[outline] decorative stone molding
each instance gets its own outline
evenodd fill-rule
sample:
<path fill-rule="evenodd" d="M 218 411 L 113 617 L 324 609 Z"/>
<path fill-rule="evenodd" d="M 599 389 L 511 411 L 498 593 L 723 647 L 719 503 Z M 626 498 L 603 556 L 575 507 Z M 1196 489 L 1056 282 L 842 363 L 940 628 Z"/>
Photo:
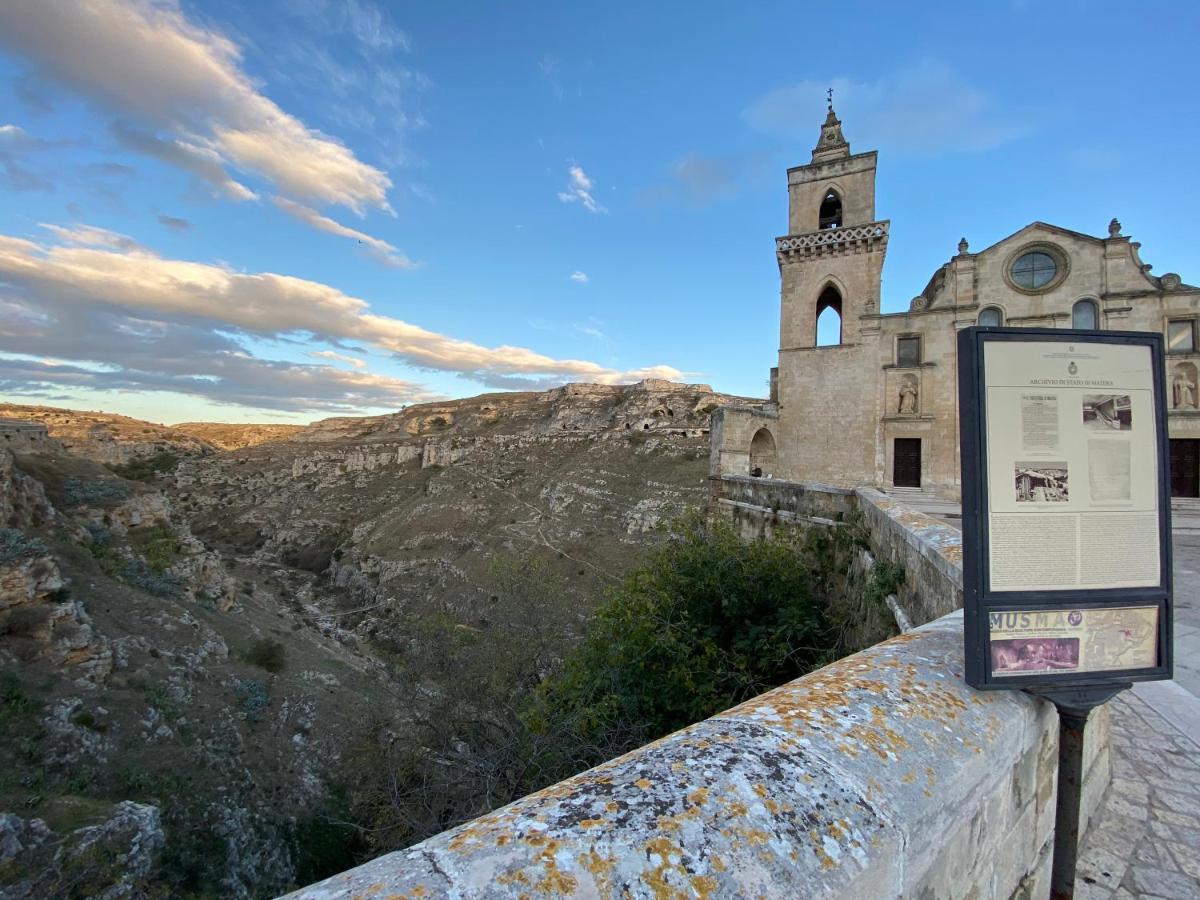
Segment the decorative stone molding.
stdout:
<path fill-rule="evenodd" d="M 810 257 L 878 249 L 886 244 L 890 222 L 886 220 L 867 224 L 827 229 L 776 238 L 777 254 L 780 261 L 796 256 Z"/>

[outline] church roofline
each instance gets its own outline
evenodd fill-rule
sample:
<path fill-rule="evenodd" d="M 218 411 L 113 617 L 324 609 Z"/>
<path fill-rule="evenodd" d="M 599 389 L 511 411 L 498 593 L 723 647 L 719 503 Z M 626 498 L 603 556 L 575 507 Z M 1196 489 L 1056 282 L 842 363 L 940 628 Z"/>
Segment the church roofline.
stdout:
<path fill-rule="evenodd" d="M 974 251 L 971 255 L 976 256 L 986 253 L 1003 243 L 1025 232 L 1035 229 L 1044 229 L 1065 236 L 1083 239 L 1098 244 L 1105 244 L 1105 239 L 1038 220 L 1030 223 L 991 244 L 980 251 Z"/>

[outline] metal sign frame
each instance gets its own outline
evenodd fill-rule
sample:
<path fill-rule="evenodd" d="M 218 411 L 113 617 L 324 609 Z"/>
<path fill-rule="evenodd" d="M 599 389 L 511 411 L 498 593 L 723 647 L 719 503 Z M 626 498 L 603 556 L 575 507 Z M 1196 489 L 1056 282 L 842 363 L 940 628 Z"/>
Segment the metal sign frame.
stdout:
<path fill-rule="evenodd" d="M 1083 696 L 1140 681 L 1172 678 L 1172 583 L 1169 474 L 1168 466 L 1163 337 L 1150 332 L 1069 331 L 1058 329 L 971 327 L 958 332 L 958 364 L 963 531 L 964 627 L 967 684 L 982 690 L 1021 689 Z M 1155 445 L 1157 456 L 1157 521 L 1159 532 L 1159 584 L 1149 587 L 1049 590 L 991 590 L 990 555 L 987 412 L 987 390 L 984 347 L 991 342 L 1055 342 L 1082 345 L 1134 345 L 1148 348 L 1152 360 Z M 1157 665 L 1145 668 L 1099 672 L 993 676 L 991 669 L 989 612 L 1080 611 L 1115 607 L 1157 607 Z"/>

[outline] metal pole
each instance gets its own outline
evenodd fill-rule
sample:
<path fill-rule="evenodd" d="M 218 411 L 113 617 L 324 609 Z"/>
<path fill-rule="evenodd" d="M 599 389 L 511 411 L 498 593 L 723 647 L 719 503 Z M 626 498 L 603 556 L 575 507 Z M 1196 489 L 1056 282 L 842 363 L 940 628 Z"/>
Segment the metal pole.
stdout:
<path fill-rule="evenodd" d="M 1085 727 L 1091 709 L 1056 704 L 1060 722 L 1055 837 L 1051 879 L 1051 900 L 1073 900 L 1079 837 L 1081 794 L 1083 779 L 1083 754 Z"/>

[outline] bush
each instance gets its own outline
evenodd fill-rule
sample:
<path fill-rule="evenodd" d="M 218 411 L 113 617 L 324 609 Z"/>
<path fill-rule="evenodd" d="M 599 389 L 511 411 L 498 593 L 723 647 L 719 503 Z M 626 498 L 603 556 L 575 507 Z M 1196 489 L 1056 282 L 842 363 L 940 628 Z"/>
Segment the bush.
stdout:
<path fill-rule="evenodd" d="M 119 577 L 127 583 L 156 596 L 177 599 L 183 595 L 184 585 L 180 578 L 168 572 L 156 571 L 143 560 L 127 560 L 119 572 Z M 105 561 L 101 560 L 102 568 Z"/>
<path fill-rule="evenodd" d="M 20 530 L 9 528 L 0 528 L 0 565 L 6 564 L 25 559 L 48 555 L 50 551 L 44 542 L 36 538 L 27 536 Z"/>
<path fill-rule="evenodd" d="M 173 471 L 179 463 L 179 457 L 168 451 L 161 451 L 151 456 L 139 459 L 132 460 L 128 463 L 109 465 L 109 469 L 122 478 L 139 481 L 149 481 L 158 475 Z"/>
<path fill-rule="evenodd" d="M 282 672 L 286 668 L 285 647 L 281 642 L 268 639 L 258 639 L 253 642 L 244 657 L 246 662 L 272 673 Z"/>
<path fill-rule="evenodd" d="M 95 481 L 72 476 L 65 479 L 63 485 L 64 504 L 68 507 L 81 506 L 110 506 L 121 502 L 129 496 L 130 491 L 128 485 L 116 480 Z"/>
<path fill-rule="evenodd" d="M 726 524 L 707 525 L 697 514 L 672 524 L 670 539 L 627 576 L 598 613 L 586 641 L 568 659 L 561 674 L 544 682 L 527 720 L 536 729 L 546 729 L 564 718 L 585 743 L 616 733 L 631 747 L 704 719 L 770 687 L 789 681 L 837 657 L 840 649 L 826 598 L 832 560 L 827 537 L 818 530 L 807 533 L 778 528 L 773 535 L 747 544 Z"/>
<path fill-rule="evenodd" d="M 180 557 L 182 547 L 176 534 L 172 529 L 164 525 L 155 525 L 136 528 L 129 531 L 128 538 L 131 545 L 142 555 L 151 571 L 160 574 L 172 566 Z"/>
<path fill-rule="evenodd" d="M 262 681 L 251 679 L 242 679 L 237 683 L 235 690 L 239 698 L 239 707 L 249 714 L 253 714 L 267 706 L 269 702 L 267 687 Z"/>

